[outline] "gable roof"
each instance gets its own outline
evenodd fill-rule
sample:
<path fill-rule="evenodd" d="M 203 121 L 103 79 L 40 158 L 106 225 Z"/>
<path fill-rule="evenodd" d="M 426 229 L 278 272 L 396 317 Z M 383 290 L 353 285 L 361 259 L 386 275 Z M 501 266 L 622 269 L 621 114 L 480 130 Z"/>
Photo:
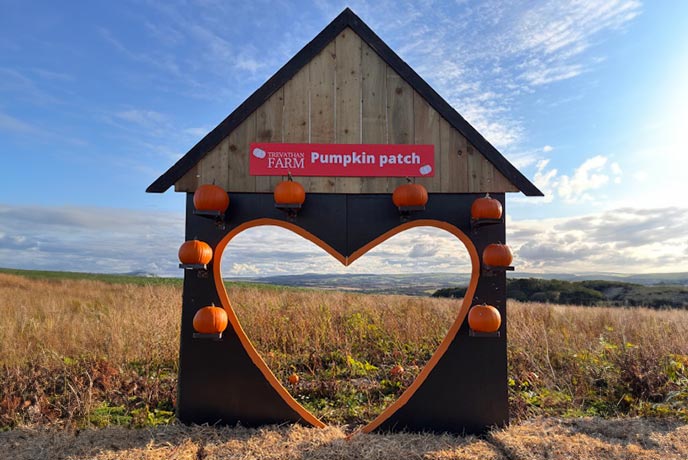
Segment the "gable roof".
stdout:
<path fill-rule="evenodd" d="M 453 127 L 457 130 L 512 183 L 527 196 L 543 196 L 542 192 L 519 171 L 403 60 L 350 9 L 348 7 L 310 42 L 295 55 L 277 72 L 216 127 L 145 190 L 150 193 L 162 193 L 175 183 L 247 118 L 252 113 L 308 63 L 346 28 L 350 28 L 439 113 Z"/>

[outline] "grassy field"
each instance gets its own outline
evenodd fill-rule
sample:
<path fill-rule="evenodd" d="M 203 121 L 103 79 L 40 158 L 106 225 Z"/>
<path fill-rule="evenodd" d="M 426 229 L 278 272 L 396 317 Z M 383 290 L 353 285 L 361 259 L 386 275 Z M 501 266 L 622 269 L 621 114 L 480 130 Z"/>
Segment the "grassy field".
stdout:
<path fill-rule="evenodd" d="M 90 434 L 93 428 L 108 427 L 111 435 L 123 437 L 112 425 L 146 428 L 148 444 L 133 446 L 134 451 L 162 449 L 159 457 L 105 457 L 101 458 L 169 458 L 169 448 L 158 444 L 169 432 L 183 433 L 189 443 L 174 444 L 180 451 L 206 449 L 196 430 L 166 425 L 173 420 L 181 295 L 179 283 L 122 283 L 90 279 L 32 277 L 0 273 L 0 414 L 1 429 L 15 428 L 0 438 L 0 444 L 50 436 L 70 446 L 74 428 Z M 569 417 L 642 417 L 663 417 L 664 441 L 643 441 L 666 449 L 664 458 L 670 458 L 674 437 L 688 417 L 688 311 L 578 307 L 514 302 L 509 304 L 509 380 L 511 419 L 522 424 L 491 435 L 491 441 L 453 438 L 450 457 L 467 448 L 486 449 L 484 458 L 522 458 L 509 455 L 511 435 L 534 427 L 531 441 L 546 450 L 536 434 L 545 424 L 553 434 L 566 432 L 578 437 L 578 421 L 590 429 L 595 420 Z M 457 307 L 456 300 L 241 286 L 231 286 L 229 294 L 245 329 L 277 376 L 284 381 L 294 370 L 302 378 L 298 386 L 290 388 L 297 399 L 325 421 L 336 426 L 321 433 L 294 427 L 215 434 L 213 449 L 245 438 L 259 446 L 270 438 L 287 440 L 294 436 L 311 439 L 302 448 L 325 442 L 323 458 L 340 444 L 343 432 L 372 418 L 407 386 L 447 331 Z M 401 378 L 390 377 L 389 369 L 398 362 L 407 370 Z M 72 429 L 44 435 L 45 427 Z M 426 445 L 412 437 L 401 443 Z M 379 438 L 382 444 L 396 442 L 392 438 Z M 299 458 L 283 454 L 272 458 Z M 542 416 L 567 418 L 537 419 Z"/>
<path fill-rule="evenodd" d="M 241 459 L 286 460 L 310 459 L 314 460 L 353 459 L 397 460 L 401 459 L 514 460 L 601 460 L 685 460 L 688 452 L 688 426 L 669 420 L 626 419 L 622 420 L 605 420 L 597 418 L 535 418 L 511 426 L 506 429 L 493 431 L 486 437 L 416 434 L 361 435 L 348 439 L 340 428 L 331 426 L 324 429 L 310 429 L 298 426 L 273 426 L 257 429 L 168 425 L 136 430 L 113 427 L 75 431 L 62 431 L 21 428 L 0 434 L 0 458 L 16 460 L 59 459 L 78 460 L 232 460 Z"/>

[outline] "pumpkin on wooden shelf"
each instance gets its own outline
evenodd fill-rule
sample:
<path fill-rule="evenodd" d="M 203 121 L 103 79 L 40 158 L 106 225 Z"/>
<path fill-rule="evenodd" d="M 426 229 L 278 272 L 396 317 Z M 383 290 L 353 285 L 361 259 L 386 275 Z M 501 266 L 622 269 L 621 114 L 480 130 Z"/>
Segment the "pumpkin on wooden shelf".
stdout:
<path fill-rule="evenodd" d="M 422 207 L 426 205 L 428 201 L 428 193 L 424 186 L 420 184 L 411 183 L 410 179 L 407 178 L 408 183 L 399 186 L 393 191 L 392 199 L 395 206 L 400 207 Z"/>
<path fill-rule="evenodd" d="M 304 203 L 306 194 L 303 186 L 294 180 L 290 172 L 288 175 L 288 180 L 280 182 L 274 189 L 274 200 L 276 204 L 291 205 L 300 205 Z"/>
<path fill-rule="evenodd" d="M 288 377 L 288 381 L 291 385 L 295 385 L 298 384 L 300 380 L 299 376 L 295 373 L 293 373 Z"/>
<path fill-rule="evenodd" d="M 182 264 L 191 265 L 206 265 L 212 260 L 213 254 L 212 248 L 206 243 L 195 238 L 194 240 L 187 241 L 180 246 L 178 254 L 179 259 Z"/>
<path fill-rule="evenodd" d="M 476 220 L 481 219 L 501 219 L 503 211 L 502 206 L 499 200 L 492 198 L 488 193 L 483 197 L 478 198 L 472 203 L 471 210 L 471 217 Z"/>
<path fill-rule="evenodd" d="M 484 264 L 487 265 L 497 267 L 507 267 L 511 265 L 513 258 L 512 252 L 507 244 L 490 244 L 484 249 L 482 259 Z"/>
<path fill-rule="evenodd" d="M 477 305 L 471 308 L 468 315 L 468 320 L 469 326 L 473 331 L 487 333 L 493 333 L 499 330 L 501 323 L 501 316 L 497 308 L 493 306 L 485 304 Z"/>
<path fill-rule="evenodd" d="M 193 200 L 195 209 L 199 211 L 214 211 L 224 213 L 229 205 L 229 197 L 226 191 L 222 188 L 213 184 L 205 184 L 198 187 L 194 194 Z"/>
<path fill-rule="evenodd" d="M 228 319 L 226 311 L 222 308 L 212 305 L 203 307 L 196 312 L 193 319 L 193 327 L 196 332 L 203 334 L 220 334 L 225 330 L 228 324 Z"/>

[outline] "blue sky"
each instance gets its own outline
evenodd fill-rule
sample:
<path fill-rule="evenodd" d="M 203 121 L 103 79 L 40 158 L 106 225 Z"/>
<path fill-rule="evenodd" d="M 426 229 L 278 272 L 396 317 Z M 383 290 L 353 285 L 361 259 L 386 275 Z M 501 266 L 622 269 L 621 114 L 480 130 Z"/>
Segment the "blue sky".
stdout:
<path fill-rule="evenodd" d="M 682 188 L 688 175 L 688 2 L 582 1 L 329 2 L 254 1 L 242 3 L 210 0 L 91 2 L 24 2 L 0 0 L 0 248 L 1 266 L 111 272 L 143 271 L 176 276 L 176 250 L 183 238 L 183 195 L 174 193 L 144 194 L 145 188 L 255 90 L 348 5 L 491 142 L 546 193 L 546 198 L 508 197 L 508 239 L 520 270 L 552 272 L 653 272 L 688 271 L 688 211 Z M 342 269 L 307 243 L 279 229 L 255 229 L 238 238 L 225 256 L 227 276 Z M 362 272 L 461 271 L 468 269 L 464 250 L 440 231 L 419 229 L 398 236 L 349 270 Z M 289 263 L 270 253 L 270 240 L 294 247 Z"/>

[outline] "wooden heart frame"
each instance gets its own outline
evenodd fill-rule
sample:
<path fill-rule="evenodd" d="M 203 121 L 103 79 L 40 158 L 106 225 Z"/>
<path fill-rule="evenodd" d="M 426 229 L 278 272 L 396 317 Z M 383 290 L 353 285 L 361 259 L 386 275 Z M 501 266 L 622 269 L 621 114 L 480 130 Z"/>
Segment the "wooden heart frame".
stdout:
<path fill-rule="evenodd" d="M 238 194 L 231 196 L 231 207 L 221 223 L 193 214 L 193 204 L 187 199 L 187 240 L 190 235 L 207 241 L 214 249 L 214 258 L 207 271 L 187 272 L 185 277 L 180 354 L 180 367 L 177 414 L 181 421 L 199 423 L 239 423 L 255 426 L 272 423 L 297 422 L 319 427 L 325 425 L 297 402 L 270 370 L 245 333 L 233 309 L 222 280 L 221 263 L 224 250 L 234 237 L 252 227 L 271 225 L 287 229 L 314 243 L 346 266 L 393 236 L 411 228 L 432 227 L 447 231 L 463 243 L 471 259 L 471 277 L 467 292 L 449 331 L 424 368 L 402 395 L 361 430 L 365 432 L 375 431 L 422 430 L 479 433 L 494 425 L 507 423 L 505 276 L 501 273 L 483 276 L 479 254 L 488 243 L 505 240 L 503 224 L 476 231 L 470 224 L 470 205 L 477 196 L 463 194 L 431 196 L 427 209 L 401 223 L 398 212 L 387 195 L 311 195 L 294 222 L 275 208 L 270 194 Z M 230 325 L 220 341 L 192 339 L 191 317 L 199 308 L 213 302 L 227 310 Z M 494 304 L 502 312 L 503 324 L 498 337 L 471 337 L 465 319 L 469 309 L 476 302 Z"/>

